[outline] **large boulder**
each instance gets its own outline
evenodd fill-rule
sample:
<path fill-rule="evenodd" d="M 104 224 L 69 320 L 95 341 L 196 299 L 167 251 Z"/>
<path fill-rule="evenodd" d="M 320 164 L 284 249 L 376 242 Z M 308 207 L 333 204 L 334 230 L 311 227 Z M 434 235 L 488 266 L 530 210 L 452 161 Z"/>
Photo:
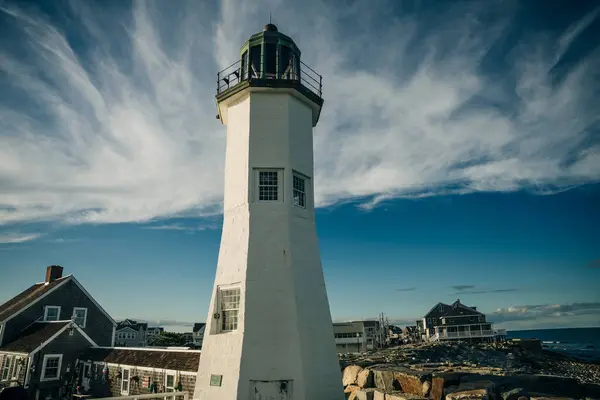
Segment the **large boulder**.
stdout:
<path fill-rule="evenodd" d="M 350 393 L 354 391 L 357 391 L 361 389 L 358 385 L 351 384 L 351 385 L 346 386 L 344 389 L 344 393 Z"/>
<path fill-rule="evenodd" d="M 496 398 L 496 388 L 494 383 L 490 381 L 479 381 L 473 382 L 462 383 L 452 392 L 446 395 L 446 400 L 474 400 L 478 399 L 485 400 L 492 400 Z"/>
<path fill-rule="evenodd" d="M 514 388 L 510 389 L 505 389 L 500 391 L 499 395 L 499 399 L 502 400 L 518 400 L 523 397 L 527 399 L 528 398 L 527 393 L 523 388 Z"/>
<path fill-rule="evenodd" d="M 379 389 L 376 389 L 373 391 L 374 395 L 373 400 L 386 400 L 386 394 L 383 390 Z"/>
<path fill-rule="evenodd" d="M 434 373 L 432 377 L 432 381 L 431 388 L 429 396 L 430 400 L 444 400 L 446 395 L 451 391 L 450 389 L 452 386 L 452 390 L 460 385 L 461 379 L 467 374 L 458 372 L 449 372 L 447 373 Z"/>
<path fill-rule="evenodd" d="M 343 376 L 343 386 L 347 386 L 356 383 L 358 374 L 362 369 L 363 368 L 357 365 L 350 365 L 344 369 Z"/>
<path fill-rule="evenodd" d="M 400 387 L 399 389 L 404 392 L 420 396 L 424 396 L 428 394 L 430 386 L 431 374 L 423 372 L 410 370 L 411 369 L 404 369 L 396 372 L 394 377 Z"/>
<path fill-rule="evenodd" d="M 425 398 L 417 395 L 401 392 L 397 391 L 393 391 L 395 392 L 386 393 L 385 398 L 385 400 L 425 400 Z"/>
<path fill-rule="evenodd" d="M 375 387 L 383 390 L 387 392 L 395 390 L 400 390 L 400 386 L 396 379 L 395 375 L 397 371 L 393 368 L 378 368 L 373 370 Z"/>
<path fill-rule="evenodd" d="M 365 368 L 359 372 L 357 376 L 356 383 L 359 387 L 364 388 L 369 388 L 373 387 L 374 383 L 373 371 L 367 368 Z"/>
<path fill-rule="evenodd" d="M 373 388 L 368 388 L 366 389 L 362 389 L 355 391 L 352 392 L 349 397 L 348 400 L 374 400 L 375 389 Z"/>

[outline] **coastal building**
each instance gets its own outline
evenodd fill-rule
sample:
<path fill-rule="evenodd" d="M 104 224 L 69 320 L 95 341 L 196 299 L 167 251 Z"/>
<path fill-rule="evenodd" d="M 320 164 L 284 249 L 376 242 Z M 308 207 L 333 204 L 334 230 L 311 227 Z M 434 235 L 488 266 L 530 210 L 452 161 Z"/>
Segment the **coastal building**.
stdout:
<path fill-rule="evenodd" d="M 104 397 L 113 397 L 150 394 L 150 393 L 187 392 L 192 397 L 195 388 L 197 368 L 200 357 L 200 351 L 183 349 L 125 348 L 113 348 L 98 347 L 90 348 L 82 354 L 79 366 L 81 393 L 97 398 Z"/>
<path fill-rule="evenodd" d="M 144 347 L 148 345 L 148 338 L 147 334 L 148 328 L 148 323 L 140 323 L 131 319 L 126 319 L 119 322 L 116 328 L 116 346 L 127 347 Z"/>
<path fill-rule="evenodd" d="M 50 397 L 55 398 L 66 391 L 74 376 L 75 364 L 80 353 L 90 347 L 109 346 L 114 344 L 116 322 L 96 301 L 73 275 L 63 276 L 63 267 L 54 265 L 47 267 L 45 280 L 30 287 L 0 306 L 0 386 L 22 385 L 31 397 L 42 398 Z"/>
<path fill-rule="evenodd" d="M 218 118 L 227 128 L 222 236 L 214 285 L 208 313 L 194 398 L 227 400 L 257 398 L 338 400 L 344 398 L 330 312 L 321 263 L 315 224 L 313 172 L 313 128 L 318 122 L 323 102 L 321 95 L 321 77 L 302 62 L 300 50 L 291 38 L 279 32 L 275 25 L 267 24 L 263 31 L 251 36 L 242 47 L 239 61 L 217 74 L 217 94 Z"/>
<path fill-rule="evenodd" d="M 479 341 L 491 341 L 504 340 L 506 337 L 506 331 L 502 329 L 494 329 L 493 324 L 487 321 L 486 316 L 482 313 L 478 311 L 476 307 L 470 307 L 462 304 L 459 299 L 451 305 L 440 303 L 436 304 L 422 319 L 417 321 L 417 326 L 422 339 L 428 341 L 462 340 Z"/>
<path fill-rule="evenodd" d="M 351 353 L 362 352 L 378 348 L 381 344 L 379 331 L 380 325 L 378 321 L 352 321 L 348 322 L 343 322 L 333 323 L 334 336 L 336 345 L 336 349 L 338 353 Z"/>
<path fill-rule="evenodd" d="M 206 327 L 206 323 L 195 323 L 192 330 L 193 334 L 193 342 L 194 346 L 197 346 L 201 348 L 204 336 L 205 329 Z"/>
<path fill-rule="evenodd" d="M 148 327 L 147 331 L 146 332 L 147 340 L 156 336 L 160 336 L 164 331 L 164 328 L 162 327 Z"/>

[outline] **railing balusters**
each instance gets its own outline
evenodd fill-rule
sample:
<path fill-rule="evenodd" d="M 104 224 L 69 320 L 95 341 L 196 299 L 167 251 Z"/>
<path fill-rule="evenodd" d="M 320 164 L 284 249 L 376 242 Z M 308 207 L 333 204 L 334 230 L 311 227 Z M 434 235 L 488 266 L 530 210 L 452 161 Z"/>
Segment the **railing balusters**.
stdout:
<path fill-rule="evenodd" d="M 217 73 L 217 95 L 218 95 L 234 87 L 244 81 L 250 81 L 254 79 L 294 80 L 299 81 L 300 85 L 317 95 L 318 97 L 322 97 L 322 76 L 315 71 L 304 62 L 300 61 L 299 70 L 295 68 L 287 73 L 280 71 L 280 75 L 274 75 L 276 78 L 268 77 L 265 69 L 265 65 L 258 65 L 260 70 L 256 70 L 257 65 L 249 62 L 245 65 L 243 70 L 241 67 L 241 60 L 239 60 Z"/>

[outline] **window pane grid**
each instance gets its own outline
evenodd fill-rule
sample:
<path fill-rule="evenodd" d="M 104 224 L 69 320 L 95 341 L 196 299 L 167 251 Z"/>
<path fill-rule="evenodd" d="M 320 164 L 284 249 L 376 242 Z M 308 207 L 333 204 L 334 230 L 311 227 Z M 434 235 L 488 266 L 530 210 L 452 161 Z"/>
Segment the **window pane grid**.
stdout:
<path fill-rule="evenodd" d="M 259 200 L 264 201 L 278 201 L 278 171 L 259 171 Z"/>
<path fill-rule="evenodd" d="M 54 378 L 58 377 L 58 370 L 59 360 L 56 356 L 55 358 L 48 358 L 46 364 L 44 372 L 44 378 Z"/>
<path fill-rule="evenodd" d="M 305 179 L 295 175 L 293 177 L 293 197 L 294 205 L 301 207 L 306 207 L 306 203 L 305 198 L 306 198 L 305 191 Z"/>
<path fill-rule="evenodd" d="M 238 323 L 238 318 L 240 298 L 240 289 L 224 289 L 226 290 L 221 290 L 220 294 L 221 302 L 220 306 L 221 310 L 222 318 L 221 331 L 232 331 L 237 329 Z"/>

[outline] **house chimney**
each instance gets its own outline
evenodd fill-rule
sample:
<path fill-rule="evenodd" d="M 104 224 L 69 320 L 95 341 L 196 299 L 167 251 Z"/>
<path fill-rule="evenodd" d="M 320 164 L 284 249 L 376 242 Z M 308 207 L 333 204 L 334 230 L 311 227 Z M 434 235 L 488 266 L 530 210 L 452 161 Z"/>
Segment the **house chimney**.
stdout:
<path fill-rule="evenodd" d="M 48 266 L 46 272 L 46 278 L 45 282 L 48 283 L 58 279 L 62 278 L 63 268 L 63 267 L 56 265 L 51 265 L 53 266 Z"/>

